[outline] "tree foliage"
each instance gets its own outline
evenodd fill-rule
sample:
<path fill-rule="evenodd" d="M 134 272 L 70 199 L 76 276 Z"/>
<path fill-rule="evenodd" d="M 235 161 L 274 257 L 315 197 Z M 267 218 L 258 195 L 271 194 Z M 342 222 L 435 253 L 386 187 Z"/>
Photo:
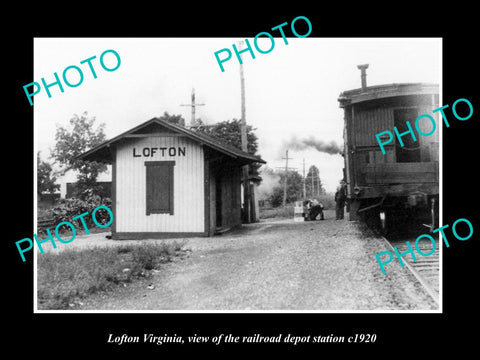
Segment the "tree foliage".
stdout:
<path fill-rule="evenodd" d="M 286 173 L 284 171 L 276 173 L 281 177 L 279 183 L 273 188 L 272 193 L 269 199 L 273 207 L 281 206 L 283 202 L 285 178 L 287 182 L 287 191 L 286 202 L 289 203 L 302 199 L 303 187 L 303 179 L 301 175 L 296 171 L 291 171 L 291 170 Z"/>
<path fill-rule="evenodd" d="M 60 188 L 60 184 L 55 184 L 56 178 L 52 173 L 52 166 L 48 162 L 41 160 L 40 156 L 40 152 L 37 152 L 37 192 L 40 196 L 43 192 L 53 193 Z"/>
<path fill-rule="evenodd" d="M 230 120 L 224 121 L 208 126 L 201 124 L 195 129 L 227 143 L 241 150 L 242 149 L 241 138 L 241 120 L 234 119 Z M 251 125 L 247 125 L 247 152 L 250 154 L 256 155 L 258 148 L 258 138 L 254 132 L 254 129 Z"/>
<path fill-rule="evenodd" d="M 211 125 L 205 125 L 201 119 L 196 119 L 198 125 L 191 129 L 192 130 L 206 134 L 224 143 L 235 147 L 241 150 L 242 149 L 241 138 L 241 120 L 234 119 L 221 122 Z M 255 133 L 255 129 L 250 125 L 247 125 L 247 152 L 250 154 L 257 155 L 258 145 L 258 138 Z M 171 115 L 167 112 L 165 112 L 159 119 L 175 124 L 180 125 L 186 124 L 184 118 L 180 115 Z M 254 168 L 257 170 L 259 165 Z"/>
<path fill-rule="evenodd" d="M 73 169 L 78 171 L 77 180 L 77 186 L 78 196 L 83 197 L 87 196 L 84 192 L 95 193 L 96 185 L 96 180 L 99 174 L 107 169 L 106 165 L 102 163 L 86 161 L 75 159 L 75 157 L 105 141 L 106 137 L 104 132 L 105 124 L 103 123 L 99 124 L 96 129 L 94 128 L 95 122 L 95 117 L 88 117 L 88 113 L 84 112 L 81 116 L 75 115 L 70 119 L 68 128 L 57 125 L 55 137 L 56 143 L 51 156 L 66 169 Z"/>
<path fill-rule="evenodd" d="M 194 130 L 207 134 L 220 141 L 235 147 L 241 150 L 242 149 L 241 136 L 241 120 L 233 119 L 213 124 L 215 125 L 206 125 L 199 119 L 199 125 Z M 258 138 L 254 131 L 257 130 L 250 125 L 247 125 L 247 153 L 258 156 L 257 152 L 258 150 Z M 258 170 L 261 165 L 259 164 L 251 164 L 249 167 L 249 171 L 250 175 L 258 175 Z"/>
<path fill-rule="evenodd" d="M 321 181 L 319 169 L 314 165 L 310 166 L 310 167 L 306 176 L 306 196 L 308 197 L 312 197 L 319 196 L 325 194 L 325 189 L 324 189 Z M 313 187 L 312 185 L 313 182 Z"/>
<path fill-rule="evenodd" d="M 158 119 L 172 123 L 178 125 L 182 125 L 183 127 L 185 123 L 185 119 L 180 115 L 171 115 L 167 112 L 165 111 L 163 115 L 159 117 L 158 118 Z"/>

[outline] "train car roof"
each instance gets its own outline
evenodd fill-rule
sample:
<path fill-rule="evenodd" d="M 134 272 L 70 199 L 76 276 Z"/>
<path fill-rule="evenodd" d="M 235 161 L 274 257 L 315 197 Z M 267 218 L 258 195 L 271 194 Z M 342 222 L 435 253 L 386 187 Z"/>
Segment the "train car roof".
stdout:
<path fill-rule="evenodd" d="M 394 83 L 392 84 L 372 86 L 345 91 L 340 94 L 338 99 L 341 108 L 353 104 L 373 100 L 399 96 L 414 95 L 424 95 L 439 94 L 439 85 L 431 83 Z"/>

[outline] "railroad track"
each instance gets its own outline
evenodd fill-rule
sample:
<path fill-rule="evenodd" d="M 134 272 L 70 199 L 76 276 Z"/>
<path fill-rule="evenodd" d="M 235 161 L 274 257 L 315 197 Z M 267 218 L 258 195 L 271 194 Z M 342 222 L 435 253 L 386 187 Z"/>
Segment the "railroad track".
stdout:
<path fill-rule="evenodd" d="M 396 235 L 386 237 L 382 237 L 389 247 L 393 254 L 396 246 L 400 254 L 409 250 L 405 241 L 409 241 L 415 253 L 416 261 L 413 261 L 413 257 L 409 254 L 402 257 L 402 260 L 406 266 L 412 273 L 439 306 L 439 290 L 440 280 L 439 276 L 440 272 L 439 260 L 440 258 L 439 254 L 441 245 L 439 242 L 438 236 L 434 236 L 436 244 L 436 250 L 431 256 L 422 256 L 418 254 L 415 248 L 415 236 L 408 237 L 404 235 L 400 236 Z M 420 241 L 418 245 L 420 250 L 424 253 L 429 253 L 432 249 L 432 245 L 430 241 Z"/>

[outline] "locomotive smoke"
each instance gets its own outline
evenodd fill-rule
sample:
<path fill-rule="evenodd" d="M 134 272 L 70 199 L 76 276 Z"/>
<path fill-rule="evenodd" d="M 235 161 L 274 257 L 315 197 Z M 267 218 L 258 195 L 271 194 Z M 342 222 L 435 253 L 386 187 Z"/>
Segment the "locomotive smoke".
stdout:
<path fill-rule="evenodd" d="M 340 147 L 335 141 L 325 142 L 324 141 L 315 139 L 312 135 L 309 138 L 299 139 L 293 136 L 289 141 L 285 142 L 283 148 L 286 148 L 294 150 L 304 150 L 308 148 L 312 148 L 318 151 L 333 155 L 338 154 L 342 155 L 344 151 Z"/>
<path fill-rule="evenodd" d="M 280 176 L 266 169 L 263 169 L 263 172 L 261 169 L 260 174 L 262 178 L 262 181 L 258 187 L 258 193 L 259 199 L 267 199 L 272 193 L 274 188 L 278 186 L 280 186 Z"/>

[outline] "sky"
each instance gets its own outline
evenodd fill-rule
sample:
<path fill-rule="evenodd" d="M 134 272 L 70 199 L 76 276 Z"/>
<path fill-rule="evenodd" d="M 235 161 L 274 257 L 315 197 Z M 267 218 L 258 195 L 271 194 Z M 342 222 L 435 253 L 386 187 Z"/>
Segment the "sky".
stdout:
<path fill-rule="evenodd" d="M 237 44 L 240 38 L 34 38 L 34 81 L 40 83 L 43 77 L 47 84 L 54 82 L 54 71 L 61 78 L 65 68 L 72 65 L 78 66 L 84 74 L 83 82 L 77 87 L 64 86 L 63 94 L 56 85 L 50 88 L 52 98 L 48 97 L 44 88 L 34 97 L 35 153 L 41 150 L 41 158 L 47 161 L 55 142 L 54 137 L 57 124 L 65 127 L 74 114 L 80 115 L 86 111 L 100 123 L 106 123 L 105 132 L 109 139 L 165 112 L 182 115 L 188 123 L 191 117 L 191 107 L 180 105 L 190 103 L 192 88 L 195 88 L 196 102 L 206 104 L 196 108 L 196 117 L 209 124 L 241 117 L 240 65 L 234 54 L 230 60 L 223 63 L 225 71 L 221 72 L 214 53 L 227 47 L 233 53 L 232 44 Z M 259 53 L 249 38 L 255 55 L 254 60 L 248 52 L 243 54 L 247 124 L 254 126 L 258 139 L 258 152 L 271 169 L 285 167 L 285 145 L 293 139 L 313 138 L 317 140 L 343 145 L 343 111 L 337 101 L 340 92 L 360 87 L 360 72 L 356 65 L 368 63 L 367 86 L 397 83 L 420 82 L 441 84 L 442 60 L 442 40 L 438 38 L 287 38 L 288 44 L 276 37 L 273 50 L 266 54 Z M 289 166 L 302 173 L 304 159 L 307 172 L 310 165 L 318 166 L 323 184 L 327 191 L 333 192 L 342 178 L 343 157 L 320 152 L 313 149 L 302 150 L 291 148 L 289 152 Z M 121 63 L 116 71 L 104 71 L 99 62 L 100 55 L 107 50 L 114 50 L 120 55 Z M 107 68 L 115 66 L 116 60 L 110 52 L 104 57 Z M 97 56 L 91 63 L 97 75 L 95 80 L 88 66 L 79 62 Z M 260 38 L 258 44 L 261 49 L 267 49 L 271 46 L 269 38 Z M 73 84 L 78 81 L 75 70 L 69 70 L 68 77 Z"/>

